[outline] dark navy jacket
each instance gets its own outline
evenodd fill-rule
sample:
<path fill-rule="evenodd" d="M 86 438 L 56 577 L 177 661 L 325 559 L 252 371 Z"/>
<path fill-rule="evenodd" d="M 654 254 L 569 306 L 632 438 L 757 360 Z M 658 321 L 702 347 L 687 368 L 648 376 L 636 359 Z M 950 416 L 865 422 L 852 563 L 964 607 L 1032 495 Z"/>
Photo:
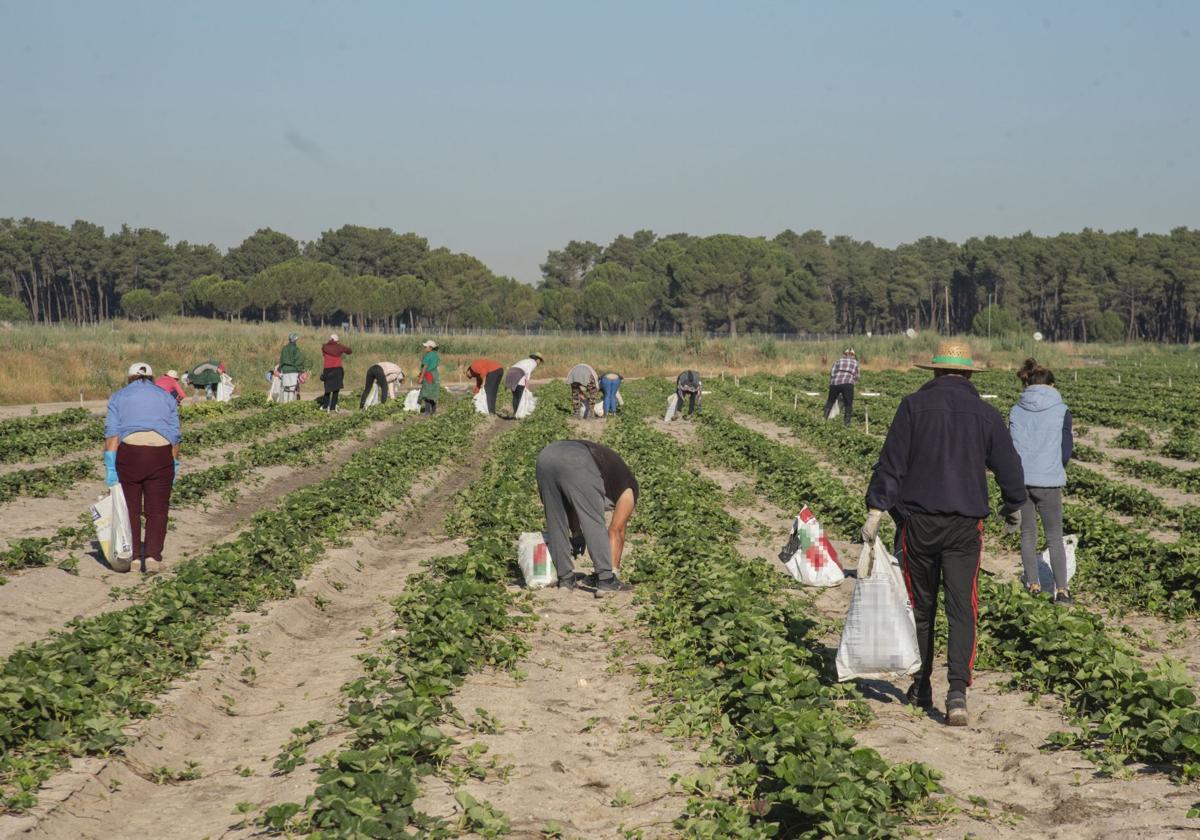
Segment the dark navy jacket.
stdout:
<path fill-rule="evenodd" d="M 900 402 L 874 470 L 867 494 L 868 507 L 888 511 L 894 508 L 905 518 L 912 513 L 953 514 L 982 519 L 990 514 L 986 470 L 992 469 L 1002 493 L 1005 514 L 1022 506 L 1027 498 L 1021 460 L 1014 447 L 1007 425 L 998 410 L 983 401 L 967 377 L 949 375 L 936 377 Z"/>

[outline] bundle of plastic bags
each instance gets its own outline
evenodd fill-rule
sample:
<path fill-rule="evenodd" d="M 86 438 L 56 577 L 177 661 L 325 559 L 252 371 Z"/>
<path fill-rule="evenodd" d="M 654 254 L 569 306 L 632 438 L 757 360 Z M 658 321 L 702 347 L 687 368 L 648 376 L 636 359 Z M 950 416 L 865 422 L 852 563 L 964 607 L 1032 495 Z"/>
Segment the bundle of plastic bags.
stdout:
<path fill-rule="evenodd" d="M 556 583 L 557 575 L 543 532 L 524 532 L 518 538 L 518 564 L 527 588 L 539 588 Z"/>
<path fill-rule="evenodd" d="M 411 389 L 406 394 L 403 407 L 404 411 L 412 412 L 419 411 L 421 407 L 420 402 L 419 389 Z"/>
<path fill-rule="evenodd" d="M 876 538 L 872 546 L 863 545 L 858 567 L 858 579 L 853 592 L 836 658 L 836 664 L 839 681 L 861 678 L 889 679 L 918 672 L 921 666 L 914 616 L 899 564 L 887 551 L 880 539 Z"/>

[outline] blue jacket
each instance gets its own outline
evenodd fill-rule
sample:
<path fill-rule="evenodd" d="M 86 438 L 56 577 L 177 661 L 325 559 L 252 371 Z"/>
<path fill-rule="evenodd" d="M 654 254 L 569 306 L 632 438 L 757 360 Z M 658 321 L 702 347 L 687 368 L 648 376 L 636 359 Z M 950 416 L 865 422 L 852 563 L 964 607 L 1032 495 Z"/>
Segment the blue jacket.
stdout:
<path fill-rule="evenodd" d="M 867 494 L 868 507 L 889 511 L 895 510 L 904 518 L 914 513 L 951 514 L 981 519 L 990 513 L 986 470 L 991 469 L 1001 490 L 1004 514 L 1022 507 L 1028 497 L 1020 462 L 1000 411 L 984 402 L 968 378 L 953 375 L 934 378 L 900 403 L 875 466 Z"/>
<path fill-rule="evenodd" d="M 122 439 L 133 432 L 142 431 L 154 431 L 166 438 L 171 444 L 178 445 L 181 439 L 178 409 L 175 398 L 148 380 L 140 380 L 129 384 L 114 393 L 108 401 L 105 437 L 117 436 Z"/>
<path fill-rule="evenodd" d="M 1026 485 L 1032 487 L 1063 487 L 1066 483 L 1065 467 L 1071 456 L 1073 448 L 1072 420 L 1070 412 L 1057 389 L 1047 385 L 1032 385 L 1027 387 L 1010 413 L 1010 431 L 1024 470 Z"/>

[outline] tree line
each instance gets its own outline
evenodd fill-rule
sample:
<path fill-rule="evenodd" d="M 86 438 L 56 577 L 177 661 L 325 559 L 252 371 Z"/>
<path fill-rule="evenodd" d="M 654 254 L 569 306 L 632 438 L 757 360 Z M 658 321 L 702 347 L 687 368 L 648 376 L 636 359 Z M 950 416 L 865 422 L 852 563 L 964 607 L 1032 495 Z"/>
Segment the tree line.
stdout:
<path fill-rule="evenodd" d="M 112 233 L 83 220 L 68 227 L 34 219 L 0 219 L 0 320 L 89 324 L 120 315 L 140 319 L 186 314 L 235 319 L 294 319 L 310 323 L 349 322 L 357 328 L 528 327 L 614 331 L 753 333 L 889 333 L 908 329 L 999 334 L 1039 330 L 1049 339 L 1190 341 L 1200 337 L 1200 231 L 1178 228 L 1165 235 L 1085 230 L 1056 236 L 975 237 L 961 244 L 930 236 L 889 249 L 845 236 L 787 230 L 774 237 L 661 235 L 645 230 L 617 237 L 606 245 L 576 240 L 548 253 L 538 287 L 496 274 L 474 256 L 432 247 L 418 234 L 347 225 L 304 244 L 279 231 L 261 229 L 224 253 L 211 244 L 171 243 L 162 231 L 124 227 Z"/>

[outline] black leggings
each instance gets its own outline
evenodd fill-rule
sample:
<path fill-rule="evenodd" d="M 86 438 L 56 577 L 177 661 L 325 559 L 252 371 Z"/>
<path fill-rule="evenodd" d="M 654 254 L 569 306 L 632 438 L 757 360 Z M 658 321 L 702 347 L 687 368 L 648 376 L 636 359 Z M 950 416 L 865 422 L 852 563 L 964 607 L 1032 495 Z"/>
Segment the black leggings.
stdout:
<path fill-rule="evenodd" d="M 360 400 L 360 409 L 365 406 L 366 399 L 370 391 L 373 384 L 379 386 L 381 392 L 380 403 L 388 401 L 388 387 L 385 375 L 382 368 L 378 365 L 373 365 L 366 371 L 366 382 Z"/>
<path fill-rule="evenodd" d="M 483 389 L 485 393 L 488 410 L 490 414 L 495 414 L 498 391 L 504 372 L 502 369 L 499 368 L 487 374 L 483 383 Z"/>
<path fill-rule="evenodd" d="M 525 390 L 525 386 L 519 384 L 513 391 L 512 410 L 514 414 L 516 413 L 522 396 Z"/>
<path fill-rule="evenodd" d="M 840 397 L 843 405 L 843 422 L 846 427 L 851 425 L 852 408 L 854 399 L 854 384 L 844 384 L 830 385 L 823 416 L 827 418 L 831 410 Z"/>

